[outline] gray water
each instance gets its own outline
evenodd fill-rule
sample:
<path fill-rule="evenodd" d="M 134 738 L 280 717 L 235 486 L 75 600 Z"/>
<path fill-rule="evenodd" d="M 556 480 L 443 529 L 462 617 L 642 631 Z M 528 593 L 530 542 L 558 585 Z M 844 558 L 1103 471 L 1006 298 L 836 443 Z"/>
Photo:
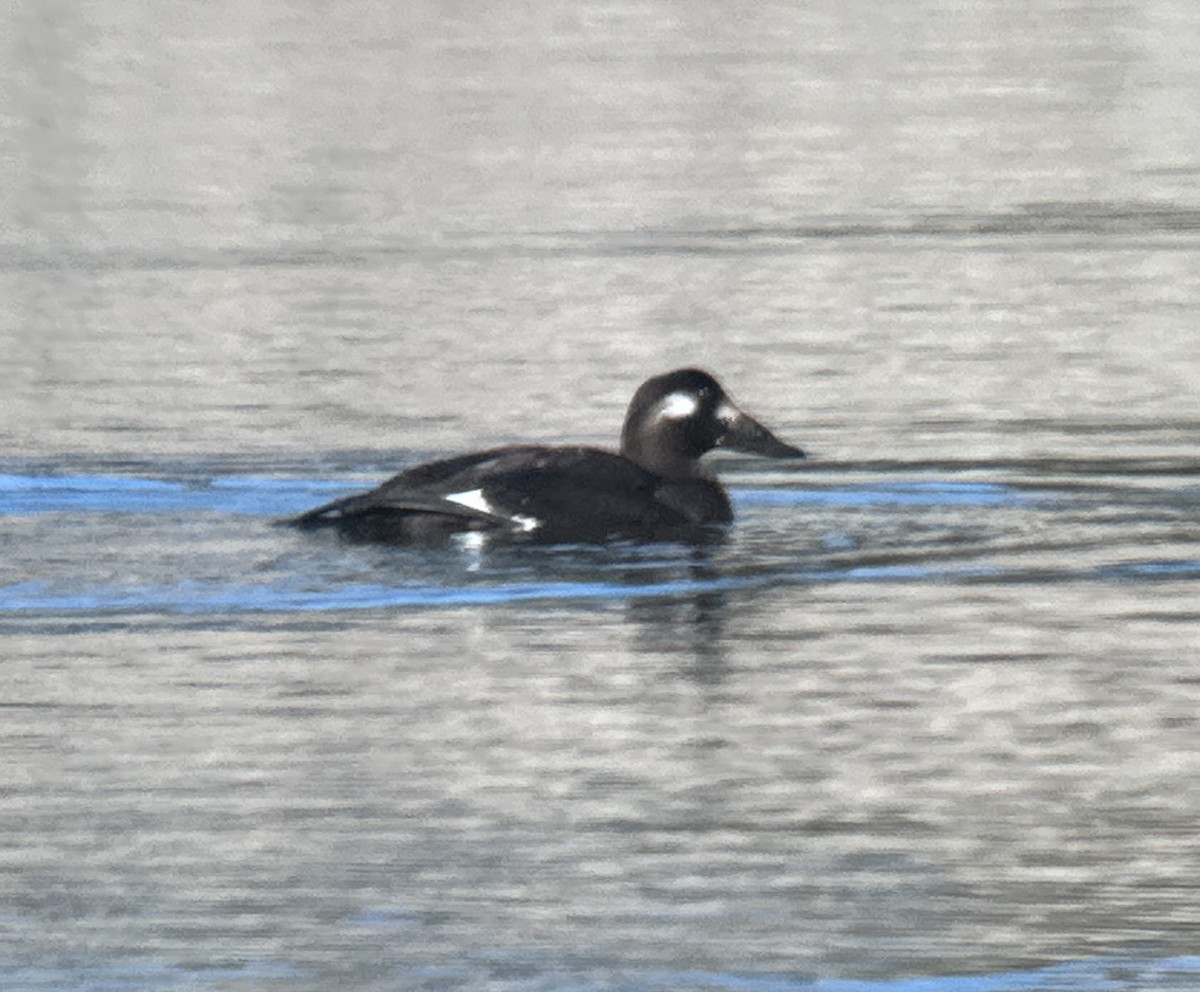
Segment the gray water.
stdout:
<path fill-rule="evenodd" d="M 838 3 L 246 4 L 154 8 L 130 3 L 15 2 L 0 12 L 0 747 L 0 988 L 7 990 L 734 990 L 754 992 L 998 992 L 1002 990 L 1200 988 L 1200 546 L 1200 390 L 1200 8 L 1183 0 L 1124 3 Z M 744 407 L 814 457 L 802 466 L 715 459 L 738 515 L 722 546 L 407 550 L 356 547 L 269 527 L 270 520 L 370 484 L 424 457 L 519 440 L 613 444 L 631 392 L 645 376 L 687 363 L 710 367 Z"/>

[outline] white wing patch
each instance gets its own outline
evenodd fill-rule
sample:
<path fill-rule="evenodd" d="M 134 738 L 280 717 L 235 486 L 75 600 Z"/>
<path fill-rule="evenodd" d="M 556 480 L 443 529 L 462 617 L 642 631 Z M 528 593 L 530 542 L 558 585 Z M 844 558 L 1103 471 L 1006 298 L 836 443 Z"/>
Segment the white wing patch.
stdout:
<path fill-rule="evenodd" d="M 483 495 L 482 488 L 456 493 L 446 494 L 444 498 L 448 501 L 482 512 L 491 514 L 495 512 L 491 505 L 487 502 Z"/>
<path fill-rule="evenodd" d="M 658 416 L 662 418 L 679 420 L 686 419 L 694 415 L 699 407 L 699 401 L 694 395 L 684 392 L 675 392 L 668 395 L 661 401 Z"/>
<path fill-rule="evenodd" d="M 516 514 L 510 515 L 498 510 L 487 501 L 481 488 L 462 492 L 447 494 L 444 499 L 462 506 L 495 516 L 502 517 L 507 516 L 516 531 L 520 533 L 527 533 L 536 529 L 541 525 L 541 521 L 534 517 Z"/>

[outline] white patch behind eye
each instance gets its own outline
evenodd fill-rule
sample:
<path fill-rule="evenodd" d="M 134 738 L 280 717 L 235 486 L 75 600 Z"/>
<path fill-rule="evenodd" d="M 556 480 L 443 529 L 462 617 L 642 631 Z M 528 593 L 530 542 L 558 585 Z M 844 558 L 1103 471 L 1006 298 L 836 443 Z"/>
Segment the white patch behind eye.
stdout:
<path fill-rule="evenodd" d="M 693 416 L 699 408 L 699 401 L 694 395 L 683 392 L 675 392 L 666 396 L 660 405 L 658 417 L 681 420 Z"/>

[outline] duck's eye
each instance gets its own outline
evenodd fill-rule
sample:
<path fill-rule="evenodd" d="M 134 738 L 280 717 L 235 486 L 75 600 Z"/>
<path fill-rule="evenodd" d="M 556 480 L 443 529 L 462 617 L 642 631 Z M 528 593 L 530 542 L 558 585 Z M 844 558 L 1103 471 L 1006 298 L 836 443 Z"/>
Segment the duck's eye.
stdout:
<path fill-rule="evenodd" d="M 663 418 L 680 420 L 689 418 L 695 414 L 699 407 L 699 399 L 691 393 L 675 392 L 665 397 L 660 406 L 659 416 Z"/>

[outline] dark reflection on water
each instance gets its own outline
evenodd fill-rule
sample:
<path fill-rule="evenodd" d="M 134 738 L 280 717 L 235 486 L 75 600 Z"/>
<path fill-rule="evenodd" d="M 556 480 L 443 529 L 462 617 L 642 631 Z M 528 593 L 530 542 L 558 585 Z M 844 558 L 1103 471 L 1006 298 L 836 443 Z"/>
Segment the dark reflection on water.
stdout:
<path fill-rule="evenodd" d="M 725 638 L 726 614 L 731 607 L 730 594 L 720 589 L 709 592 L 701 592 L 686 596 L 632 600 L 627 608 L 626 617 L 634 632 L 639 649 L 669 656 L 680 655 L 679 674 L 702 685 L 719 685 L 726 677 L 728 664 Z M 712 578 L 712 570 L 698 569 L 707 573 Z"/>

